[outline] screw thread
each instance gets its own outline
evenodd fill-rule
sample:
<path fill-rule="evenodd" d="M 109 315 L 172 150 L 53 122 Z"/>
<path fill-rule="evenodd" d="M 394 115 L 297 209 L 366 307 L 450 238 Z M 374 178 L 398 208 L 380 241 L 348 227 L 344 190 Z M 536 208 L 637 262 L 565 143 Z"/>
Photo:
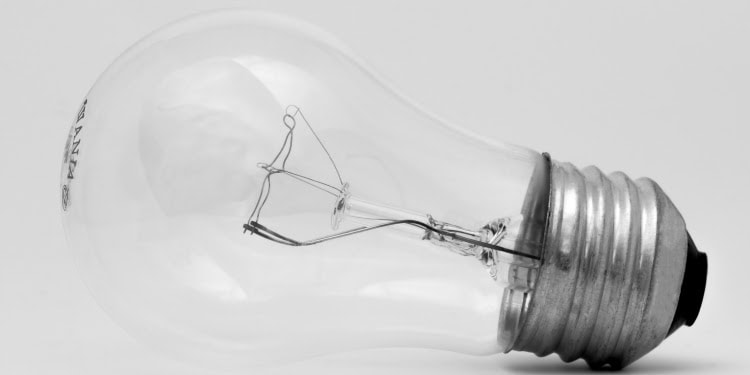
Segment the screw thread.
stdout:
<path fill-rule="evenodd" d="M 517 329 L 506 339 L 509 349 L 532 352 L 540 356 L 557 353 L 565 362 L 583 358 L 593 367 L 611 366 L 617 368 L 624 367 L 657 346 L 667 335 L 677 306 L 686 260 L 687 234 L 682 217 L 659 186 L 649 179 L 632 180 L 621 172 L 605 175 L 596 167 L 588 167 L 580 170 L 568 163 L 553 162 L 551 170 L 551 188 L 549 212 L 542 262 L 534 291 L 524 297 L 521 309 L 515 314 Z"/>

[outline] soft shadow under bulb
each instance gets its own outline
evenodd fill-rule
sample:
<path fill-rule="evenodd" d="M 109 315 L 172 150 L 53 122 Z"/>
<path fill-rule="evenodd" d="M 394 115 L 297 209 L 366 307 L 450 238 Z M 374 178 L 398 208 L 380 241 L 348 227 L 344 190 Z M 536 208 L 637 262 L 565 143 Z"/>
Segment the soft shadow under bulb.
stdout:
<path fill-rule="evenodd" d="M 591 365 L 623 367 L 652 349 L 679 326 L 692 324 L 700 308 L 706 276 L 706 257 L 693 246 L 681 216 L 658 186 L 649 179 L 632 180 L 620 173 L 605 176 L 592 166 L 581 170 L 531 150 L 492 141 L 438 121 L 389 89 L 331 37 L 310 26 L 284 18 L 241 11 L 226 11 L 191 17 L 168 26 L 143 39 L 117 59 L 95 83 L 76 116 L 66 144 L 61 179 L 62 220 L 88 285 L 103 308 L 135 337 L 176 355 L 225 368 L 286 361 L 361 348 L 400 347 L 433 348 L 479 355 L 519 350 L 545 355 L 556 352 L 566 361 L 583 358 Z"/>

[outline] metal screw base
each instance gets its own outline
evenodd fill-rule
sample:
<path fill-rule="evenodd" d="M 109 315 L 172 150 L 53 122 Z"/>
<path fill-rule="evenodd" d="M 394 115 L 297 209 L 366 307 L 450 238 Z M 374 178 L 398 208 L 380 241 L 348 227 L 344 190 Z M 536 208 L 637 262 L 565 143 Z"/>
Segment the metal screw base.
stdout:
<path fill-rule="evenodd" d="M 688 238 L 683 219 L 670 200 L 656 183 L 649 179 L 632 180 L 622 173 L 614 173 L 606 176 L 596 167 L 588 167 L 580 170 L 567 163 L 552 162 L 549 214 L 542 265 L 533 291 L 528 292 L 505 312 L 506 320 L 514 322 L 504 327 L 501 319 L 501 342 L 507 349 L 532 352 L 540 356 L 556 353 L 566 362 L 582 358 L 592 367 L 611 366 L 615 368 L 624 367 L 656 347 L 668 334 L 677 308 L 686 261 Z"/>

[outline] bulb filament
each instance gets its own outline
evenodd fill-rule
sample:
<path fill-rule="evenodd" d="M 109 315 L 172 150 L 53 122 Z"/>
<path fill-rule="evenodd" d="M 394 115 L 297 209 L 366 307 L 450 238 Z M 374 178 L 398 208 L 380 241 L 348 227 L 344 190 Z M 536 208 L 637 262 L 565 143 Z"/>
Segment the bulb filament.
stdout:
<path fill-rule="evenodd" d="M 257 162 L 257 167 L 263 169 L 266 173 L 262 183 L 260 192 L 250 216 L 243 227 L 245 231 L 271 241 L 290 246 L 308 246 L 387 227 L 405 227 L 416 228 L 422 232 L 421 239 L 464 256 L 475 256 L 488 267 L 494 267 L 498 252 L 526 258 L 532 260 L 541 260 L 538 256 L 524 253 L 498 245 L 506 235 L 510 218 L 494 220 L 478 230 L 470 230 L 449 223 L 436 220 L 431 215 L 415 213 L 358 199 L 349 193 L 349 184 L 345 182 L 331 154 L 299 108 L 293 104 L 286 108 L 282 121 L 287 130 L 280 149 L 269 163 Z M 299 241 L 261 224 L 261 213 L 270 196 L 272 176 L 282 174 L 336 198 L 331 218 L 331 226 L 334 231 L 338 229 L 341 223 L 349 218 L 364 223 L 364 225 L 308 240 Z M 288 170 L 287 164 L 292 152 L 298 121 L 301 121 L 313 136 L 328 158 L 337 178 L 336 183 L 328 183 Z"/>

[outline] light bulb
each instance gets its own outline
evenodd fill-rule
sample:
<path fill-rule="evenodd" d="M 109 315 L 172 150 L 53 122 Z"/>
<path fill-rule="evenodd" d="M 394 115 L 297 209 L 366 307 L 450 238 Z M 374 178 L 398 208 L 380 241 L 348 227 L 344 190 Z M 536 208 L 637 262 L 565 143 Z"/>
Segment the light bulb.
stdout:
<path fill-rule="evenodd" d="M 694 322 L 702 299 L 706 270 L 705 256 L 690 243 L 682 218 L 658 186 L 646 178 L 634 182 L 623 174 L 603 175 L 595 168 L 577 169 L 529 149 L 499 143 L 446 124 L 427 114 L 380 82 L 334 39 L 313 27 L 281 17 L 234 10 L 191 17 L 165 27 L 137 43 L 114 62 L 90 90 L 73 123 L 64 154 L 61 189 L 64 226 L 88 285 L 103 308 L 134 336 L 177 355 L 224 366 L 270 363 L 362 348 L 419 347 L 482 355 L 521 349 L 543 355 L 556 352 L 566 361 L 583 358 L 594 366 L 623 367 L 652 349 L 677 327 Z"/>

